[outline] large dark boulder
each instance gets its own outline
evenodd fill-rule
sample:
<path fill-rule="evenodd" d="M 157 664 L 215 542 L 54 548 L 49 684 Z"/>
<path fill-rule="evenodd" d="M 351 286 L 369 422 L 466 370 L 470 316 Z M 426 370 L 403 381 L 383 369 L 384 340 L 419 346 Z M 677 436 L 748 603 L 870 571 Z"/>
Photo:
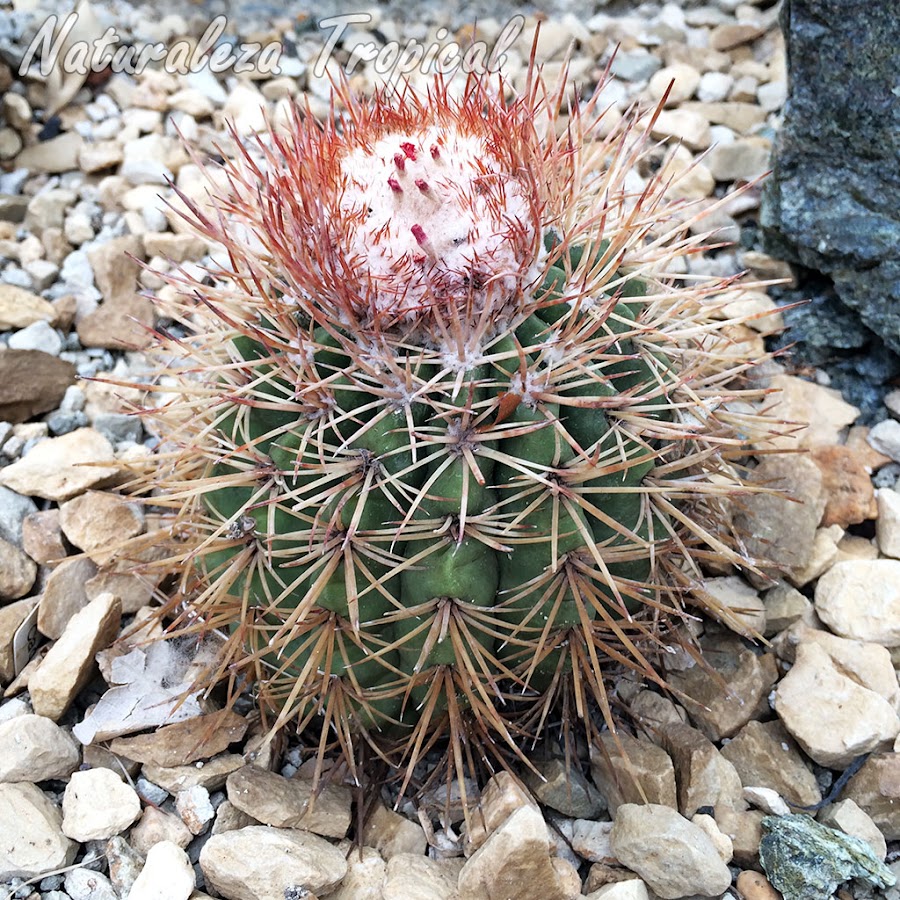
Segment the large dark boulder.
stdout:
<path fill-rule="evenodd" d="M 788 55 L 789 93 L 783 126 L 777 140 L 774 171 L 765 191 L 762 215 L 766 249 L 774 255 L 829 275 L 840 299 L 895 352 L 900 352 L 900 7 L 895 0 L 784 0 L 782 15 Z"/>

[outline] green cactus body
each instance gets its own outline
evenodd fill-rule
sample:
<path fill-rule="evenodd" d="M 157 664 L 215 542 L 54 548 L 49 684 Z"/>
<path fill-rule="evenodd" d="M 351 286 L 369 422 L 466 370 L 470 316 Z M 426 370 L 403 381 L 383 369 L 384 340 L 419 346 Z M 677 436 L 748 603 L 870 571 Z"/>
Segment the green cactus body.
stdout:
<path fill-rule="evenodd" d="M 193 615 L 230 639 L 231 666 L 250 668 L 278 723 L 324 716 L 345 751 L 357 733 L 412 768 L 421 749 L 446 732 L 458 739 L 493 734 L 504 747 L 535 734 L 555 701 L 571 692 L 589 728 L 585 707 L 589 699 L 608 712 L 602 669 L 611 654 L 644 673 L 650 665 L 638 645 L 655 642 L 664 608 L 678 612 L 678 589 L 666 573 L 685 570 L 693 547 L 728 540 L 706 519 L 705 492 L 722 475 L 722 447 L 734 445 L 733 414 L 725 423 L 714 416 L 732 376 L 719 357 L 694 352 L 704 334 L 716 333 L 700 302 L 716 286 L 686 288 L 643 260 L 640 203 L 658 202 L 662 179 L 626 204 L 623 136 L 605 139 L 589 165 L 563 136 L 542 144 L 533 125 L 537 93 L 505 106 L 473 80 L 461 101 L 439 88 L 427 101 L 376 97 L 369 106 L 342 95 L 350 111 L 339 131 L 331 124 L 318 131 L 298 115 L 288 134 L 261 148 L 266 167 L 243 158 L 227 164 L 231 194 L 221 199 L 222 216 L 195 210 L 196 228 L 230 249 L 233 271 L 219 272 L 203 306 L 192 305 L 193 283 L 181 314 L 203 338 L 202 347 L 179 344 L 188 371 L 200 374 L 202 403 L 190 393 L 199 378 L 174 371 L 184 387 L 182 408 L 168 428 L 184 452 L 157 495 L 172 494 L 180 525 L 195 529 L 183 559 L 197 575 Z M 601 172 L 602 189 L 584 179 Z"/>

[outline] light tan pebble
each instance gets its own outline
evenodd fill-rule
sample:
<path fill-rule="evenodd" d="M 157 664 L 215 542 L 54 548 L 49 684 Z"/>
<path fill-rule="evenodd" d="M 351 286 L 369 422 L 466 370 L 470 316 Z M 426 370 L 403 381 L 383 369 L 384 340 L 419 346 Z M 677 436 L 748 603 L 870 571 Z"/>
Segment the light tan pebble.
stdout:
<path fill-rule="evenodd" d="M 0 470 L 0 483 L 22 494 L 61 502 L 72 498 L 90 488 L 111 480 L 120 471 L 114 463 L 114 451 L 108 440 L 93 428 L 81 428 L 61 436 L 44 440 L 35 445 L 23 458 Z"/>
<path fill-rule="evenodd" d="M 852 524 L 857 524 L 877 516 L 878 510 L 871 478 L 871 469 L 867 466 L 866 455 L 856 448 L 850 446 L 834 445 L 813 448 L 811 455 L 823 474 L 823 486 L 827 500 L 821 523 L 822 526 L 839 525 L 845 528 Z"/>
<path fill-rule="evenodd" d="M 66 788 L 62 805 L 63 816 L 62 825 L 63 833 L 74 840 L 82 842 L 107 839 L 122 832 L 137 820 L 141 813 L 140 799 L 135 791 L 110 769 L 100 768 L 73 773 Z"/>
<path fill-rule="evenodd" d="M 871 428 L 867 436 L 867 443 L 877 452 L 896 462 L 900 462 L 900 422 L 893 419 L 885 419 Z"/>
<path fill-rule="evenodd" d="M 660 113 L 651 131 L 653 137 L 660 140 L 669 139 L 679 140 L 692 150 L 704 150 L 710 146 L 711 137 L 709 121 L 699 113 L 680 108 L 675 110 L 665 110 Z"/>
<path fill-rule="evenodd" d="M 2 106 L 4 115 L 8 123 L 15 129 L 22 132 L 27 132 L 32 123 L 33 111 L 25 96 L 8 91 L 3 97 Z"/>
<path fill-rule="evenodd" d="M 109 563 L 117 553 L 118 545 L 123 541 L 141 534 L 145 527 L 143 511 L 139 504 L 126 502 L 121 496 L 103 491 L 89 491 L 60 505 L 60 524 L 64 534 L 73 545 L 84 551 L 95 564 L 102 565 Z"/>
<path fill-rule="evenodd" d="M 770 564 L 765 570 L 775 577 L 785 570 L 789 573 L 800 572 L 808 565 L 812 557 L 817 526 L 824 510 L 826 501 L 822 487 L 823 478 L 819 469 L 808 457 L 798 455 L 766 456 L 752 472 L 750 482 L 771 491 L 754 493 L 743 498 L 741 506 L 734 515 L 734 525 L 746 534 L 745 547 L 749 555 Z"/>
<path fill-rule="evenodd" d="M 845 534 L 838 546 L 838 556 L 834 563 L 857 560 L 876 560 L 879 556 L 879 550 L 874 540 L 870 540 L 862 536 Z"/>
<path fill-rule="evenodd" d="M 66 779 L 81 763 L 80 747 L 68 732 L 46 717 L 28 714 L 0 723 L 0 782 L 30 782 L 35 783 L 52 779 Z"/>
<path fill-rule="evenodd" d="M 864 688 L 837 668 L 828 653 L 819 645 L 807 643 L 798 646 L 794 665 L 777 687 L 774 698 L 775 710 L 785 727 L 814 761 L 829 768 L 845 769 L 856 757 L 889 746 L 900 732 L 900 720 L 891 704 L 876 692 Z"/>
<path fill-rule="evenodd" d="M 900 646 L 900 561 L 891 559 L 848 561 L 837 563 L 818 580 L 815 591 L 816 612 L 832 631 L 843 637 L 881 644 L 887 647 Z"/>
<path fill-rule="evenodd" d="M 812 609 L 812 603 L 794 587 L 781 580 L 777 585 L 766 593 L 763 599 L 766 610 L 767 622 L 765 636 L 770 637 L 784 631 Z"/>
<path fill-rule="evenodd" d="M 530 806 L 537 810 L 538 806 L 532 796 L 524 786 L 508 772 L 502 771 L 492 777 L 484 787 L 476 812 L 465 827 L 465 855 L 469 856 L 501 825 L 518 809 L 525 806 Z"/>
<path fill-rule="evenodd" d="M 234 753 L 226 753 L 217 756 L 205 762 L 181 766 L 165 767 L 147 764 L 142 767 L 144 777 L 173 794 L 198 784 L 211 791 L 216 790 L 224 786 L 229 775 L 245 766 L 245 761 L 242 755 Z M 118 731 L 109 736 L 115 736 L 123 732 Z M 159 715 L 154 724 L 159 724 Z"/>
<path fill-rule="evenodd" d="M 207 118 L 211 116 L 215 108 L 213 102 L 199 90 L 192 88 L 185 88 L 169 96 L 169 108 L 186 113 L 198 119 Z"/>
<path fill-rule="evenodd" d="M 567 760 L 554 758 L 547 759 L 535 759 L 533 764 L 538 773 L 529 770 L 524 773 L 525 784 L 538 801 L 567 816 L 575 818 L 595 818 L 605 807 L 604 801 L 593 784 L 583 775 L 578 767 L 570 765 Z"/>
<path fill-rule="evenodd" d="M 86 142 L 81 145 L 78 156 L 79 167 L 83 172 L 92 174 L 117 167 L 121 164 L 124 158 L 124 152 L 121 143 L 117 140 L 103 140 L 94 142 Z"/>
<path fill-rule="evenodd" d="M 708 166 L 712 175 L 717 181 L 728 182 L 749 182 L 762 175 L 770 168 L 771 143 L 767 137 L 749 137 L 737 140 L 730 144 L 720 144 L 712 149 L 708 158 Z"/>
<path fill-rule="evenodd" d="M 594 783 L 607 803 L 610 813 L 614 814 L 620 805 L 645 801 L 675 808 L 677 804 L 674 769 L 672 761 L 665 750 L 655 744 L 637 739 L 623 732 L 614 735 L 606 731 L 600 738 L 600 746 L 591 753 L 591 774 Z"/>
<path fill-rule="evenodd" d="M 71 618 L 58 641 L 50 648 L 29 680 L 29 687 L 35 712 L 57 721 L 61 717 L 90 678 L 95 666 L 94 659 L 99 651 L 108 647 L 117 636 L 121 621 L 121 606 L 119 600 L 110 593 L 99 596 Z"/>
<path fill-rule="evenodd" d="M 215 816 L 215 811 L 211 804 L 208 790 L 201 786 L 197 785 L 182 791 L 178 792 L 175 799 L 176 811 L 192 834 L 199 835 L 207 828 L 208 824 Z"/>
<path fill-rule="evenodd" d="M 736 882 L 737 891 L 742 900 L 782 900 L 782 895 L 774 889 L 763 874 L 750 870 L 744 870 L 738 876 Z"/>
<path fill-rule="evenodd" d="M 426 850 L 427 840 L 421 825 L 380 804 L 374 809 L 366 823 L 363 833 L 363 845 L 376 849 L 385 860 L 389 860 L 394 856 L 401 853 L 412 854 L 424 854 Z"/>
<path fill-rule="evenodd" d="M 458 885 L 461 896 L 508 896 L 523 900 L 568 900 L 566 891 L 560 886 L 558 876 L 551 860 L 547 827 L 541 814 L 529 806 L 518 810 L 492 834 L 476 853 L 467 861 L 460 872 Z"/>
<path fill-rule="evenodd" d="M 188 857 L 184 850 L 170 841 L 163 841 L 150 848 L 144 866 L 135 881 L 128 895 L 128 900 L 158 900 L 163 897 L 167 900 L 188 900 L 196 886 L 194 870 Z"/>
<path fill-rule="evenodd" d="M 884 860 L 887 854 L 887 848 L 884 836 L 868 814 L 858 806 L 856 802 L 850 799 L 845 799 L 824 808 L 819 814 L 818 818 L 821 823 L 830 827 L 836 828 L 869 844 L 878 859 Z"/>
<path fill-rule="evenodd" d="M 16 600 L 28 594 L 34 584 L 37 574 L 37 565 L 24 551 L 0 537 L 0 601 Z"/>
<path fill-rule="evenodd" d="M 682 105 L 681 109 L 701 115 L 712 125 L 722 125 L 739 135 L 752 135 L 756 129 L 766 121 L 766 113 L 755 104 L 730 102 L 706 103 L 691 101 Z"/>
<path fill-rule="evenodd" d="M 299 88 L 295 79 L 285 76 L 281 76 L 266 82 L 261 86 L 261 92 L 266 99 L 272 102 L 295 96 L 298 92 Z"/>
<path fill-rule="evenodd" d="M 617 811 L 611 835 L 612 847 L 621 864 L 636 872 L 648 886 L 663 900 L 672 900 L 693 894 L 720 895 L 731 885 L 731 874 L 706 832 L 667 806 L 626 804 Z"/>
<path fill-rule="evenodd" d="M 255 766 L 246 766 L 227 777 L 227 798 L 238 808 L 265 824 L 283 828 L 300 828 L 328 837 L 343 838 L 350 828 L 352 795 L 348 788 L 340 784 L 329 784 L 320 792 L 311 808 L 312 781 L 299 777 L 288 779 Z"/>
<path fill-rule="evenodd" d="M 694 67 L 684 63 L 678 63 L 662 68 L 652 76 L 648 85 L 648 92 L 652 100 L 659 102 L 668 91 L 666 107 L 676 106 L 690 99 L 696 91 L 700 81 L 700 74 Z"/>
<path fill-rule="evenodd" d="M 212 827 L 212 834 L 217 834 L 239 829 L 251 825 L 260 824 L 257 820 L 237 808 L 230 801 L 226 800 L 217 807 L 216 817 Z"/>
<path fill-rule="evenodd" d="M 650 900 L 646 885 L 639 879 L 626 880 L 604 885 L 597 890 L 585 895 L 584 900 Z"/>
<path fill-rule="evenodd" d="M 5 837 L 0 843 L 0 880 L 6 881 L 14 877 L 29 879 L 72 865 L 80 846 L 64 835 L 61 829 L 61 814 L 59 809 L 36 785 L 25 783 L 15 784 L 0 784 L 0 833 Z"/>
<path fill-rule="evenodd" d="M 877 510 L 876 531 L 877 544 L 882 554 L 895 559 L 900 559 L 900 494 L 895 489 L 883 489 L 876 491 Z"/>
<path fill-rule="evenodd" d="M 807 762 L 803 757 L 796 743 L 778 719 L 769 722 L 751 721 L 730 741 L 723 745 L 721 753 L 735 768 L 741 782 L 771 788 L 791 803 L 801 806 L 813 805 L 823 799 L 818 784 Z M 743 804 L 734 804 L 743 809 Z"/>
<path fill-rule="evenodd" d="M 814 538 L 810 557 L 806 565 L 791 572 L 788 576 L 789 580 L 797 587 L 803 587 L 821 576 L 837 561 L 839 541 L 844 537 L 844 529 L 839 525 L 832 525 L 826 528 L 817 529 Z"/>
<path fill-rule="evenodd" d="M 728 99 L 734 102 L 744 102 L 755 103 L 757 99 L 757 89 L 759 85 L 759 79 L 750 75 L 743 75 L 737 78 L 729 94 Z"/>
<path fill-rule="evenodd" d="M 416 897 L 421 897 L 425 900 L 451 900 L 459 896 L 456 891 L 460 871 L 464 862 L 460 859 L 434 859 L 418 854 L 398 854 L 390 859 L 387 863 L 383 885 L 381 889 L 383 900 L 411 900 Z"/>
<path fill-rule="evenodd" d="M 41 600 L 37 623 L 38 630 L 47 637 L 56 640 L 61 636 L 72 616 L 87 605 L 89 601 L 84 588 L 85 583 L 97 574 L 97 566 L 89 559 L 77 558 L 67 559 L 54 569 L 45 582 Z"/>
<path fill-rule="evenodd" d="M 689 200 L 706 198 L 711 195 L 715 187 L 715 181 L 704 163 L 695 159 L 692 153 L 686 147 L 680 146 L 675 147 L 668 159 L 664 172 L 664 176 L 672 179 L 666 190 L 666 196 L 673 200 L 684 199 Z"/>
<path fill-rule="evenodd" d="M 742 806 L 742 791 L 741 780 L 734 766 L 715 746 L 710 740 L 697 729 L 681 722 L 664 724 L 657 729 L 657 738 L 669 754 L 674 764 L 678 794 L 678 809 L 684 817 L 692 817 L 701 807 Z"/>
<path fill-rule="evenodd" d="M 831 657 L 838 669 L 848 675 L 860 685 L 881 695 L 895 708 L 900 709 L 900 693 L 889 650 L 881 645 L 843 638 L 800 621 L 785 632 L 774 645 L 781 658 L 791 661 L 795 660 L 796 647 L 804 643 L 813 643 L 821 647 Z"/>
<path fill-rule="evenodd" d="M 68 131 L 50 139 L 27 147 L 19 153 L 15 160 L 15 167 L 28 169 L 33 174 L 43 173 L 50 174 L 58 174 L 78 169 L 78 153 L 83 140 L 77 132 Z"/>
<path fill-rule="evenodd" d="M 791 809 L 777 791 L 766 787 L 748 786 L 743 789 L 744 799 L 755 808 L 760 809 L 770 815 L 780 816 L 791 814 Z"/>
<path fill-rule="evenodd" d="M 744 44 L 751 43 L 763 35 L 767 29 L 762 25 L 743 23 L 727 23 L 715 27 L 710 34 L 710 45 L 713 49 L 723 51 L 731 50 Z"/>
<path fill-rule="evenodd" d="M 232 121 L 237 132 L 241 136 L 247 136 L 256 132 L 262 132 L 266 129 L 265 116 L 266 102 L 265 97 L 256 90 L 248 86 L 239 83 L 232 90 L 222 110 L 222 116 L 225 120 Z"/>
<path fill-rule="evenodd" d="M 727 292 L 716 298 L 717 302 L 726 301 L 721 312 L 725 317 L 743 319 L 745 324 L 761 334 L 767 335 L 779 332 L 784 328 L 783 317 L 774 301 L 765 292 L 738 288 Z"/>
<path fill-rule="evenodd" d="M 707 814 L 696 814 L 691 817 L 690 821 L 701 829 L 709 838 L 723 862 L 727 865 L 733 860 L 733 844 L 730 838 L 719 829 L 714 818 Z"/>
<path fill-rule="evenodd" d="M 152 806 L 146 806 L 140 820 L 129 834 L 129 840 L 133 848 L 145 856 L 154 845 L 163 841 L 171 842 L 182 848 L 186 848 L 194 836 L 184 823 L 179 817 L 163 811 Z"/>
<path fill-rule="evenodd" d="M 208 884 L 228 900 L 265 900 L 283 896 L 286 887 L 295 886 L 325 896 L 338 887 L 348 869 L 345 854 L 322 837 L 296 829 L 279 829 L 266 826 L 251 826 L 212 836 L 202 848 L 198 861 Z"/>
<path fill-rule="evenodd" d="M 778 675 L 773 653 L 757 655 L 743 646 L 738 637 L 730 639 L 720 641 L 715 655 L 708 658 L 711 668 L 694 665 L 681 671 L 670 671 L 669 678 L 672 687 L 684 695 L 680 698 L 695 726 L 714 742 L 734 735 L 752 718 L 759 705 L 768 694 Z M 724 680 L 729 684 L 729 692 L 723 692 L 720 687 Z"/>
<path fill-rule="evenodd" d="M 736 575 L 705 579 L 696 595 L 701 605 L 733 632 L 746 637 L 763 634 L 766 629 L 766 610 L 757 590 Z M 706 595 L 710 596 L 714 602 L 710 603 Z"/>
<path fill-rule="evenodd" d="M 0 606 L 0 685 L 8 685 L 18 674 L 14 664 L 14 639 L 18 630 L 37 604 L 37 598 L 27 598 Z"/>
<path fill-rule="evenodd" d="M 47 301 L 28 290 L 9 284 L 1 284 L 0 289 L 0 331 L 21 329 L 40 321 L 51 322 L 55 319 L 54 307 Z"/>

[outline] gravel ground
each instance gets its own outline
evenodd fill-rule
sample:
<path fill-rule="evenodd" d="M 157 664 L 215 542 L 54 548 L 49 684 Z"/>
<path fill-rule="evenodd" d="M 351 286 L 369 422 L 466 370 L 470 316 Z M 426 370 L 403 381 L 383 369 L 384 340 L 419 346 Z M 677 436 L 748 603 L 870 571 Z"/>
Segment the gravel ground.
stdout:
<path fill-rule="evenodd" d="M 705 589 L 743 615 L 770 643 L 754 643 L 710 621 L 698 635 L 718 676 L 678 659 L 666 673 L 682 702 L 624 679 L 615 691 L 633 726 L 622 732 L 628 766 L 613 743 L 569 773 L 550 745 L 535 754 L 544 779 L 497 776 L 483 790 L 478 823 L 469 829 L 435 797 L 394 805 L 388 792 L 361 833 L 356 830 L 352 793 L 341 783 L 328 787 L 310 814 L 308 749 L 267 745 L 248 699 L 228 714 L 189 703 L 172 711 L 190 660 L 166 644 L 112 644 L 120 632 L 147 617 L 156 583 L 120 564 L 107 548 L 120 536 L 152 534 L 154 520 L 122 493 L 118 463 L 152 453 L 156 442 L 127 411 L 143 393 L 90 380 L 97 375 L 132 383 L 147 378 L 146 328 L 158 323 L 147 293 L 168 291 L 159 275 L 175 264 L 199 271 L 217 252 L 189 233 L 161 199 L 172 198 L 169 179 L 195 197 L 203 185 L 175 130 L 206 153 L 226 145 L 226 119 L 245 137 L 263 126 L 263 108 L 278 122 L 291 98 L 307 99 L 316 115 L 327 115 L 328 81 L 313 72 L 325 38 L 298 4 L 243 3 L 231 8 L 230 30 L 244 39 L 282 42 L 281 72 L 111 75 L 80 82 L 15 76 L 30 30 L 51 7 L 36 2 L 0 16 L 0 292 L 0 830 L 0 898 L 280 898 L 491 900 L 501 895 L 519 898 L 771 898 L 780 896 L 761 872 L 760 835 L 794 826 L 790 811 L 804 808 L 830 830 L 801 836 L 822 846 L 821 885 L 785 897 L 830 897 L 830 886 L 853 878 L 841 896 L 900 898 L 887 884 L 900 872 L 900 774 L 897 664 L 900 660 L 900 395 L 887 396 L 887 417 L 870 432 L 820 372 L 767 367 L 777 416 L 810 424 L 790 443 L 809 452 L 762 459 L 757 477 L 789 488 L 803 503 L 762 496 L 746 503 L 748 546 L 780 566 L 772 581 L 752 583 L 733 571 L 710 573 Z M 653 103 L 675 82 L 654 133 L 675 171 L 694 166 L 671 195 L 710 204 L 765 173 L 786 90 L 784 53 L 775 7 L 724 0 L 706 4 L 547 6 L 537 56 L 551 75 L 571 44 L 573 77 L 589 94 L 618 44 L 604 98 L 613 121 L 634 101 Z M 790 267 L 760 252 L 755 243 L 758 184 L 719 209 L 713 224 L 731 245 L 684 261 L 685 271 L 792 280 Z M 336 70 L 361 43 L 432 39 L 442 24 L 462 41 L 470 35 L 471 7 L 397 2 L 373 9 L 370 23 L 346 31 L 328 66 Z M 197 37 L 225 4 L 197 4 L 96 4 L 92 34 L 116 24 L 123 43 Z M 757 289 L 736 298 L 733 312 L 761 315 L 729 336 L 761 355 L 781 320 L 773 300 Z M 535 22 L 528 14 L 522 35 L 508 48 L 504 75 L 521 82 Z M 502 32 L 508 8 L 494 4 L 478 30 L 489 42 Z M 381 76 L 371 64 L 350 75 L 354 88 L 370 91 Z M 795 874 L 777 862 L 768 872 L 782 888 Z"/>

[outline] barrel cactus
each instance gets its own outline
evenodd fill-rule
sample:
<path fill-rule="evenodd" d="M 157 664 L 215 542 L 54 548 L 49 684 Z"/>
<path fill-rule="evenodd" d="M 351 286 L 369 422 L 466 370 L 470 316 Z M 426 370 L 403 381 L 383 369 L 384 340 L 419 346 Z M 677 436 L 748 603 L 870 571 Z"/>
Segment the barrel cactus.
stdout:
<path fill-rule="evenodd" d="M 760 428 L 741 375 L 751 364 L 723 334 L 718 279 L 681 276 L 675 262 L 699 250 L 690 213 L 666 202 L 667 169 L 635 182 L 635 167 L 649 153 L 647 116 L 607 129 L 593 100 L 579 108 L 533 76 L 520 95 L 504 96 L 504 85 L 473 77 L 458 94 L 438 80 L 425 97 L 408 90 L 359 99 L 338 88 L 336 121 L 320 122 L 298 107 L 287 125 L 250 142 L 211 176 L 210 202 L 184 201 L 185 215 L 199 234 L 224 249 L 204 279 L 175 271 L 166 314 L 181 327 L 160 330 L 163 398 L 145 413 L 163 440 L 149 480 L 153 503 L 170 509 L 171 556 L 181 575 L 167 609 L 173 634 L 217 633 L 223 645 L 218 667 L 203 678 L 228 681 L 234 694 L 251 679 L 271 724 L 317 729 L 320 754 L 341 753 L 352 766 L 365 746 L 409 779 L 424 754 L 446 748 L 451 772 L 507 762 L 550 726 L 581 720 L 589 734 L 613 716 L 606 690 L 611 668 L 629 667 L 654 679 L 704 558 L 746 565 L 728 531 L 728 497 L 743 488 L 733 464 Z"/>

